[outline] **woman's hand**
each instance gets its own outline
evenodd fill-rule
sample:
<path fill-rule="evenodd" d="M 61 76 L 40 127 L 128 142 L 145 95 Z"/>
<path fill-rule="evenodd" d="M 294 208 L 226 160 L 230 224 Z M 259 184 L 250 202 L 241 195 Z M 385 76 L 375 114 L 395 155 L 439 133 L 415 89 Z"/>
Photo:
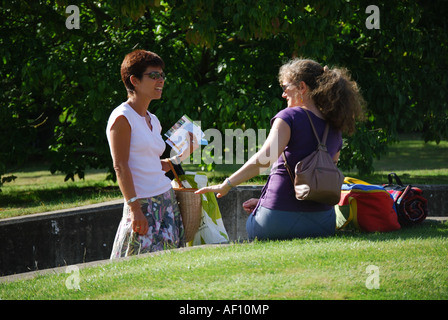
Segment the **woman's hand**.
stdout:
<path fill-rule="evenodd" d="M 161 161 L 162 171 L 167 172 L 171 170 L 171 168 L 168 162 L 169 161 L 171 160 L 167 159 L 161 159 Z"/>
<path fill-rule="evenodd" d="M 182 152 L 181 154 L 177 155 L 174 156 L 169 159 L 161 159 L 162 171 L 167 172 L 171 170 L 171 168 L 169 165 L 168 161 L 170 161 L 174 164 L 181 164 L 181 162 L 188 158 L 198 147 L 199 149 L 199 144 L 196 138 L 193 134 L 193 133 L 189 132 L 189 147 Z"/>
<path fill-rule="evenodd" d="M 149 228 L 147 219 L 146 218 L 141 209 L 140 203 L 137 201 L 130 204 L 130 216 L 132 224 L 132 228 L 134 232 L 138 233 L 140 235 L 144 235 L 148 232 Z"/>
<path fill-rule="evenodd" d="M 251 198 L 243 203 L 243 208 L 248 214 L 252 213 L 256 206 L 259 200 L 260 199 L 255 198 Z"/>
<path fill-rule="evenodd" d="M 206 187 L 200 189 L 195 192 L 197 194 L 203 194 L 209 192 L 213 192 L 217 194 L 216 197 L 219 198 L 220 198 L 224 196 L 229 192 L 231 188 L 227 183 L 223 182 L 223 183 L 219 185 L 215 185 Z"/>

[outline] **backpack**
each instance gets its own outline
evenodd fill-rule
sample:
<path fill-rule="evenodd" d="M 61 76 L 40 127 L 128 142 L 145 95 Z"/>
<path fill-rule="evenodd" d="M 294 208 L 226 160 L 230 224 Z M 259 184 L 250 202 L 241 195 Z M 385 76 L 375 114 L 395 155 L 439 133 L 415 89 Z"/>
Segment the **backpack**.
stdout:
<path fill-rule="evenodd" d="M 391 194 L 394 201 L 399 223 L 402 226 L 407 226 L 419 224 L 425 220 L 428 214 L 427 201 L 422 195 L 422 189 L 408 185 L 407 186 L 403 185 L 399 177 L 394 173 L 389 173 L 388 178 L 389 184 L 385 184 L 384 188 Z M 397 184 L 393 184 L 393 178 L 395 178 Z"/>
<path fill-rule="evenodd" d="M 315 128 L 312 120 L 307 110 L 305 110 L 310 122 L 312 128 L 318 142 L 317 150 L 312 153 L 297 163 L 295 167 L 295 173 L 294 177 L 288 164 L 284 152 L 282 154 L 284 160 L 284 164 L 287 170 L 293 184 L 297 200 L 309 200 L 327 204 L 332 206 L 338 203 L 341 195 L 340 193 L 344 178 L 342 172 L 338 169 L 331 156 L 327 151 L 326 141 L 329 130 L 329 124 L 327 123 L 321 142 Z"/>
<path fill-rule="evenodd" d="M 394 201 L 390 193 L 382 186 L 369 184 L 363 181 L 350 178 L 346 178 L 341 189 L 341 198 L 338 204 L 335 208 L 337 218 L 336 229 L 340 230 L 345 228 L 351 226 L 360 231 L 371 232 L 383 232 L 399 230 L 401 226 L 398 221 Z"/>

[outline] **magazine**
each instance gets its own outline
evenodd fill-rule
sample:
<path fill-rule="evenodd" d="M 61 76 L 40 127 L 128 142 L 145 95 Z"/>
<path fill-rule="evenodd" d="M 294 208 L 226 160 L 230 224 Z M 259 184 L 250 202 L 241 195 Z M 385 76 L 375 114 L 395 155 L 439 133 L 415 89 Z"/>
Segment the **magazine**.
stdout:
<path fill-rule="evenodd" d="M 193 122 L 187 115 L 183 115 L 164 135 L 168 138 L 165 142 L 172 147 L 178 155 L 182 154 L 189 146 L 189 132 L 194 133 L 193 134 L 200 145 L 206 145 L 209 143 L 204 138 L 205 135 L 198 124 Z"/>

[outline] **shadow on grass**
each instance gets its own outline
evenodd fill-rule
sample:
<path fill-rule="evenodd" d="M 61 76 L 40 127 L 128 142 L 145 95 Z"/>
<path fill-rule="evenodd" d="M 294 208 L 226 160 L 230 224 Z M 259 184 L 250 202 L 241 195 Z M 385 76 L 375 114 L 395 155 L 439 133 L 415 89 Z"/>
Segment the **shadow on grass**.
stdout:
<path fill-rule="evenodd" d="M 383 241 L 413 239 L 445 238 L 448 238 L 448 221 L 441 221 L 433 220 L 430 217 L 418 225 L 402 227 L 400 230 L 389 232 L 379 232 L 369 233 L 352 230 L 341 230 L 336 232 L 336 237 L 349 238 L 372 241 Z"/>

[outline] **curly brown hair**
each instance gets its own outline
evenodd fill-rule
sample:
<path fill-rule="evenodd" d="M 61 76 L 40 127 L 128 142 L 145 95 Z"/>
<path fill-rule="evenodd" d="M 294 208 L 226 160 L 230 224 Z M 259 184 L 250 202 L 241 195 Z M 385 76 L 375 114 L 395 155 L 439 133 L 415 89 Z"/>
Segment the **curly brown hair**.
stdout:
<path fill-rule="evenodd" d="M 364 110 L 365 102 L 361 94 L 357 83 L 351 79 L 351 76 L 346 68 L 333 68 L 323 67 L 315 61 L 307 59 L 302 59 L 296 58 L 283 65 L 280 69 L 279 74 L 279 80 L 281 84 L 288 82 L 298 86 L 301 81 L 304 81 L 310 89 L 310 97 L 314 102 L 316 106 L 322 113 L 331 126 L 349 135 L 355 132 L 356 121 L 361 121 L 365 119 L 365 114 Z"/>
<path fill-rule="evenodd" d="M 133 93 L 135 89 L 133 85 L 130 80 L 130 77 L 133 75 L 138 78 L 141 79 L 144 73 L 149 66 L 161 67 L 163 69 L 165 66 L 164 62 L 160 56 L 153 52 L 144 50 L 138 49 L 126 55 L 121 65 L 121 77 L 124 84 L 128 93 L 128 94 Z"/>

